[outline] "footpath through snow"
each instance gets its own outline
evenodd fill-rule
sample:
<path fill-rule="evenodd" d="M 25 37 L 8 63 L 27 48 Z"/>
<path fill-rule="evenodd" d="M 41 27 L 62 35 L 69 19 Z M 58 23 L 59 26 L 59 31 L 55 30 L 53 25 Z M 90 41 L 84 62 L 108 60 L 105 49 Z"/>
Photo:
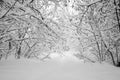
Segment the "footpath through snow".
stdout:
<path fill-rule="evenodd" d="M 36 60 L 25 59 L 21 59 L 19 60 L 12 60 L 0 61 L 0 80 L 120 80 L 120 68 L 117 68 L 110 65 L 105 64 L 101 64 L 95 63 L 96 64 L 90 63 L 86 63 L 72 62 L 68 61 L 70 62 L 63 63 L 55 61 L 49 60 L 51 61 L 43 62 Z"/>

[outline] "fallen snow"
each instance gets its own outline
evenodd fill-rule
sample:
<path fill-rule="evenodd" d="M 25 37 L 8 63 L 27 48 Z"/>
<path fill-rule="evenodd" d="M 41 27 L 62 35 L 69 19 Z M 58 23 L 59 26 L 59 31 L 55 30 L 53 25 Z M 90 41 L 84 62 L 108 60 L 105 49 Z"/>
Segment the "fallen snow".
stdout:
<path fill-rule="evenodd" d="M 18 60 L 12 59 L 7 59 L 9 60 L 4 60 L 0 61 L 0 80 L 119 80 L 120 76 L 120 68 L 117 68 L 107 64 L 91 63 L 86 63 L 74 62 L 70 62 L 62 63 L 58 61 L 50 60 L 45 62 L 39 61 L 41 60 L 29 59 L 22 59 Z"/>

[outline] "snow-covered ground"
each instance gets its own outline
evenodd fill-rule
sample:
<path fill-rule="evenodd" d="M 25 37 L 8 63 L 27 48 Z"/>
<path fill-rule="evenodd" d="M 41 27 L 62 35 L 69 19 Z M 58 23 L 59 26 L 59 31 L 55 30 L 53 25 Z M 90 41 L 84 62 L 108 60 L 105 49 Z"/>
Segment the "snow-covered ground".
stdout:
<path fill-rule="evenodd" d="M 21 59 L 17 60 L 13 59 L 7 59 L 9 60 L 4 60 L 0 61 L 0 80 L 120 80 L 120 68 L 117 68 L 107 64 L 91 63 L 86 63 L 69 61 L 64 63 L 58 61 L 52 60 L 51 60 L 44 62 L 34 59 Z"/>

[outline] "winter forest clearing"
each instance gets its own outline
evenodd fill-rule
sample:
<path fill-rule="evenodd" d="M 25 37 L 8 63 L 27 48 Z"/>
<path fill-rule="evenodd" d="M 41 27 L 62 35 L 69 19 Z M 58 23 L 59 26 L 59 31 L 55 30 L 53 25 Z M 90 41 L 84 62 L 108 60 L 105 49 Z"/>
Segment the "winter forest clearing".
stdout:
<path fill-rule="evenodd" d="M 71 80 L 119 80 L 120 70 L 119 71 L 120 63 L 120 0 L 0 0 L 0 80 L 41 80 Z"/>

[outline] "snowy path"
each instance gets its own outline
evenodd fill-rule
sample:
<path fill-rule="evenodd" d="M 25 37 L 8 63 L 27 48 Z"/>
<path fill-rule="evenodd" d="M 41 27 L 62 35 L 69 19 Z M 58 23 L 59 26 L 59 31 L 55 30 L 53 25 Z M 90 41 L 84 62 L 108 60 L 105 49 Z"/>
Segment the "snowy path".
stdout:
<path fill-rule="evenodd" d="M 21 60 L 14 60 L 4 61 L 0 61 L 0 80 L 120 80 L 120 69 L 112 66 L 103 64 L 99 64 L 81 63 L 62 63 L 64 64 L 57 62 L 50 61 L 48 62 L 44 62 L 33 60 L 27 60 L 23 59 Z"/>

